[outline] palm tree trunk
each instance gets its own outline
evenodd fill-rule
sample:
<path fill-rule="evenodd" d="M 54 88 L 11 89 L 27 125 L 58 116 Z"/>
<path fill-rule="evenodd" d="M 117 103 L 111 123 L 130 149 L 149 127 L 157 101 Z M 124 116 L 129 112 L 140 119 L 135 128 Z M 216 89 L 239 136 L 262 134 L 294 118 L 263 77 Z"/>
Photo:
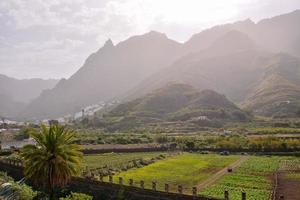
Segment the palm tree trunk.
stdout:
<path fill-rule="evenodd" d="M 52 181 L 52 167 L 50 163 L 48 173 L 48 180 L 49 194 L 49 199 L 52 200 L 54 199 L 54 191 Z"/>

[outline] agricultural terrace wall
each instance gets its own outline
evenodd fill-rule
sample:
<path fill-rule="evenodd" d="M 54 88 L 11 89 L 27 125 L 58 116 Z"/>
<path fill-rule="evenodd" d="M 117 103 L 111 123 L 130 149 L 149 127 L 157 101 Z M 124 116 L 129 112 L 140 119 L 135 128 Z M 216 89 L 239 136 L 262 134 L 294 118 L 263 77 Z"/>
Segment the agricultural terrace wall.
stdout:
<path fill-rule="evenodd" d="M 170 193 L 164 192 L 148 189 L 144 189 L 136 187 L 129 186 L 125 186 L 121 184 L 102 182 L 94 180 L 78 177 L 73 177 L 69 183 L 65 188 L 75 192 L 79 192 L 88 194 L 94 197 L 95 200 L 102 199 L 117 199 L 121 197 L 125 199 L 136 200 L 221 200 L 221 199 L 203 196 L 195 196 L 183 194 L 175 193 Z M 8 175 L 18 180 L 23 178 L 23 169 L 19 163 L 13 162 L 9 163 L 0 161 L 0 171 L 4 171 L 8 173 Z"/>

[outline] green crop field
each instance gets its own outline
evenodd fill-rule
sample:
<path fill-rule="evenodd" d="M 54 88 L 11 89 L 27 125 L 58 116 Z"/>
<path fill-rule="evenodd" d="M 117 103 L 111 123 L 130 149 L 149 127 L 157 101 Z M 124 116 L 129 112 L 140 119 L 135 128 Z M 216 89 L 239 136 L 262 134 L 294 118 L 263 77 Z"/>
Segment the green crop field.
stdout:
<path fill-rule="evenodd" d="M 264 200 L 269 199 L 271 194 L 272 186 L 271 174 L 279 168 L 281 160 L 286 159 L 288 157 L 271 156 L 273 157 L 259 156 L 252 156 L 237 169 L 233 173 L 229 173 L 224 176 L 214 184 L 203 191 L 202 194 L 207 195 L 218 197 L 224 197 L 224 192 L 225 190 L 229 191 L 229 198 L 233 200 L 241 200 L 241 192 L 245 191 L 247 195 L 247 199 L 252 200 Z"/>
<path fill-rule="evenodd" d="M 120 166 L 124 163 L 126 163 L 135 159 L 150 159 L 160 155 L 167 155 L 167 153 L 157 152 L 143 152 L 139 153 L 108 153 L 100 154 L 86 155 L 83 157 L 83 161 L 82 166 L 84 167 L 88 166 L 90 168 L 97 168 L 106 165 L 113 167 Z"/>
<path fill-rule="evenodd" d="M 185 192 L 191 193 L 191 188 L 212 175 L 216 172 L 229 165 L 240 158 L 240 156 L 230 155 L 232 156 L 222 156 L 215 154 L 205 154 L 207 155 L 192 153 L 183 153 L 183 154 L 171 157 L 161 161 L 156 162 L 147 166 L 141 168 L 137 168 L 133 169 L 117 174 L 115 178 L 119 177 L 123 177 L 125 185 L 129 179 L 133 179 L 136 186 L 139 186 L 140 180 L 145 180 L 145 188 L 151 188 L 152 181 L 156 181 L 158 190 L 164 190 L 164 184 L 168 183 L 171 191 L 177 190 L 178 185 L 182 185 Z M 113 180 L 116 181 L 117 179 Z"/>
<path fill-rule="evenodd" d="M 124 164 L 136 159 L 150 159 L 156 157 L 160 155 L 167 155 L 167 153 L 157 152 L 140 152 L 136 153 L 108 153 L 100 154 L 86 155 L 83 157 L 83 161 L 82 166 L 84 167 L 88 166 L 90 168 L 96 168 L 105 166 L 116 167 L 121 166 Z"/>
<path fill-rule="evenodd" d="M 125 167 L 126 169 L 130 163 L 131 165 L 134 160 L 140 160 L 147 161 L 155 159 L 163 159 L 163 158 L 168 156 L 168 153 L 162 152 L 142 152 L 138 153 L 108 153 L 102 154 L 86 155 L 83 157 L 82 168 L 84 170 L 89 170 L 93 171 L 98 169 L 102 169 L 104 168 L 110 171 L 114 172 L 124 170 Z"/>

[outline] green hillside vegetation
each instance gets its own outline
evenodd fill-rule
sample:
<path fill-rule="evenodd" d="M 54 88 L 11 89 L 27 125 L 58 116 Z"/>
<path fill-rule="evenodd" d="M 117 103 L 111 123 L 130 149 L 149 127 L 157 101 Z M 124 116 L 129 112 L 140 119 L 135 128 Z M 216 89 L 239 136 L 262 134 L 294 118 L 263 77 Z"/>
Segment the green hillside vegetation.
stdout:
<path fill-rule="evenodd" d="M 258 84 L 253 91 L 241 106 L 247 109 L 253 110 L 255 114 L 276 117 L 296 117 L 300 116 L 300 67 L 299 60 L 291 56 L 284 54 L 279 54 L 274 57 L 272 61 L 268 67 L 264 77 Z"/>
<path fill-rule="evenodd" d="M 217 93 L 211 90 L 204 90 L 200 92 L 193 88 L 192 86 L 184 84 L 173 83 L 167 85 L 164 87 L 142 97 L 126 103 L 121 104 L 109 112 L 104 114 L 99 120 L 101 125 L 112 130 L 128 129 L 148 125 L 159 124 L 167 122 L 185 122 L 186 126 L 189 122 L 195 126 L 221 127 L 226 121 L 246 121 L 250 119 L 250 115 L 243 111 L 231 102 L 223 95 Z"/>

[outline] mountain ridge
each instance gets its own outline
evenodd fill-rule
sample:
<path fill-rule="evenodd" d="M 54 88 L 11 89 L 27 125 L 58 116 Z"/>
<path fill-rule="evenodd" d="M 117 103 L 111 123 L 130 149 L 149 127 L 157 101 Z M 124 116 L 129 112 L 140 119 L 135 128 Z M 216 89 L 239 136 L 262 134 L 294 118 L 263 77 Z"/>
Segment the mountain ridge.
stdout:
<path fill-rule="evenodd" d="M 298 46 L 300 40 L 300 28 L 296 25 L 300 18 L 300 11 L 290 13 L 264 20 L 255 23 L 248 19 L 243 21 L 213 27 L 192 36 L 190 40 L 182 44 L 168 38 L 165 34 L 152 31 L 143 35 L 132 37 L 115 45 L 110 40 L 96 52 L 89 56 L 83 66 L 67 80 L 63 80 L 54 89 L 46 91 L 29 105 L 23 115 L 27 118 L 51 118 L 61 116 L 81 110 L 84 106 L 101 101 L 105 101 L 130 95 L 134 98 L 149 92 L 171 81 L 183 82 L 192 85 L 198 89 L 212 89 L 225 94 L 232 100 L 238 103 L 242 103 L 255 86 L 255 82 L 261 79 L 266 69 L 268 61 L 278 52 L 284 52 L 300 58 L 300 50 Z M 239 42 L 234 44 L 237 37 Z"/>

